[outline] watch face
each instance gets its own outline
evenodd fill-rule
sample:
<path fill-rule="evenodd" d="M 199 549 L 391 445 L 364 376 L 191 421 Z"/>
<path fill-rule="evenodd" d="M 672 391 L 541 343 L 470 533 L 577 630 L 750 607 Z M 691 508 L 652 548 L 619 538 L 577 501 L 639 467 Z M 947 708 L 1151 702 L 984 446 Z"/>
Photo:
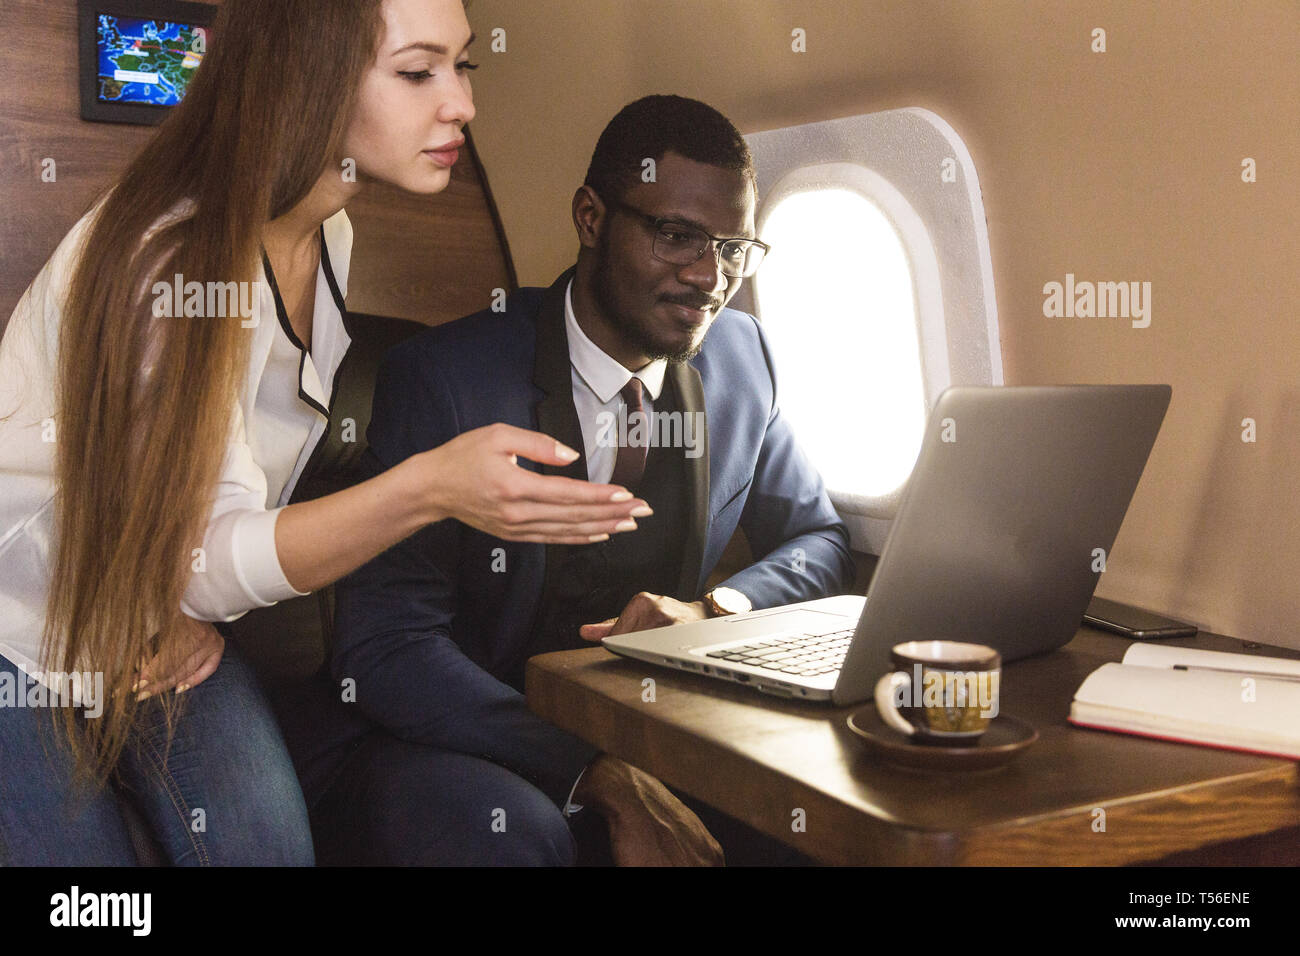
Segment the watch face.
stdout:
<path fill-rule="evenodd" d="M 711 592 L 711 597 L 713 601 L 724 613 L 731 614 L 745 613 L 752 609 L 751 602 L 740 592 L 730 588 L 720 587 Z"/>

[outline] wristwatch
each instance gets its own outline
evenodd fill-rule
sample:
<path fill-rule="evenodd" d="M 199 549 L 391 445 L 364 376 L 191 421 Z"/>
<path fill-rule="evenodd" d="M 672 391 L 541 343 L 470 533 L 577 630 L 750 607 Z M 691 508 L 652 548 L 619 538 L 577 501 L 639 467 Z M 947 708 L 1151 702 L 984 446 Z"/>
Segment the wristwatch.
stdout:
<path fill-rule="evenodd" d="M 724 587 L 718 587 L 703 595 L 703 601 L 712 616 L 723 616 L 748 612 L 752 610 L 752 603 L 744 594 L 732 588 Z"/>

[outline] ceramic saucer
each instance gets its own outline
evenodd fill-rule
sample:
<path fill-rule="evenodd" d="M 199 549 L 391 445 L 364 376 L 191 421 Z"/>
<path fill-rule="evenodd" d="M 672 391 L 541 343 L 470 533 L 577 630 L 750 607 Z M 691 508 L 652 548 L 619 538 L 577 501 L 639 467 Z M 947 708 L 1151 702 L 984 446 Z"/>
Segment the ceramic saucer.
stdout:
<path fill-rule="evenodd" d="M 990 768 L 1005 764 L 1033 744 L 1038 738 L 1038 732 L 1026 722 L 1005 714 L 1000 714 L 991 721 L 987 730 L 974 744 L 963 746 L 946 746 L 938 744 L 918 744 L 884 724 L 873 704 L 849 715 L 847 722 L 851 731 L 862 740 L 868 750 L 893 763 L 920 769 L 949 770 L 965 770 Z"/>

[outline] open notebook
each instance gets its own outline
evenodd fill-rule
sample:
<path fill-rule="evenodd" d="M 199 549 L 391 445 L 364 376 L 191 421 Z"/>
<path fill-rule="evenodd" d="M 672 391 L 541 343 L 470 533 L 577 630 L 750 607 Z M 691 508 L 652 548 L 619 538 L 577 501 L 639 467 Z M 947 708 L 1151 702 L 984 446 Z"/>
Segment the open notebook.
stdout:
<path fill-rule="evenodd" d="M 1132 644 L 1121 663 L 1106 663 L 1087 677 L 1076 692 L 1068 720 L 1077 725 L 1241 751 L 1300 759 L 1300 661 L 1141 643 Z"/>

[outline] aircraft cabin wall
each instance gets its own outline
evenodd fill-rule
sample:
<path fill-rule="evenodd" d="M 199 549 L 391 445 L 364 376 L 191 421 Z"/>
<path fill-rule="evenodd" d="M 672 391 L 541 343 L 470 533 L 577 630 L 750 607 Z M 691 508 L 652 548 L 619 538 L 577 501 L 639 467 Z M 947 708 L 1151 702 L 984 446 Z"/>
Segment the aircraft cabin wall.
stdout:
<path fill-rule="evenodd" d="M 495 228 L 485 185 L 473 163 L 458 163 L 448 192 L 424 199 L 377 187 L 349 209 L 358 238 L 348 303 L 353 310 L 437 323 L 484 306 L 492 289 L 511 285 L 511 255 L 521 285 L 547 284 L 575 255 L 569 205 L 600 129 L 624 103 L 650 92 L 677 92 L 715 104 L 746 133 L 908 107 L 927 108 L 954 128 L 974 160 L 986 218 L 1006 384 L 1168 382 L 1174 400 L 1097 592 L 1149 607 L 1222 633 L 1299 648 L 1293 613 L 1300 604 L 1300 510 L 1297 506 L 1300 329 L 1289 314 L 1300 297 L 1297 182 L 1300 10 L 1291 0 L 1191 4 L 1180 2 L 946 3 L 927 0 L 758 2 L 711 0 L 549 0 L 545 4 L 472 0 L 468 14 L 477 33 L 474 140 L 509 242 L 508 252 Z M 27 38 L 0 65 L 0 323 L 75 219 L 150 133 L 147 128 L 85 123 L 77 119 L 76 0 L 7 0 L 0 9 L 3 34 Z M 1045 285 L 1084 282 L 1150 282 L 1149 326 L 1121 317 L 1050 317 Z M 849 274 L 812 277 L 839 286 L 845 299 L 872 295 Z M 58 184 L 41 182 L 42 161 L 58 158 Z"/>
<path fill-rule="evenodd" d="M 478 34 L 475 132 L 522 285 L 548 284 L 576 254 L 568 206 L 603 124 L 625 103 L 648 93 L 673 92 L 702 99 L 723 111 L 745 133 L 912 106 L 929 109 L 953 126 L 973 156 L 987 217 L 1005 384 L 1170 383 L 1172 403 L 1097 593 L 1196 622 L 1210 631 L 1300 648 L 1293 615 L 1300 604 L 1300 509 L 1295 502 L 1300 460 L 1300 329 L 1291 316 L 1300 297 L 1297 188 L 1300 8 L 1288 0 L 1237 3 L 1130 2 L 797 2 L 551 0 L 545 4 L 474 0 L 468 12 Z M 1084 282 L 1150 282 L 1150 318 L 1048 317 L 1045 285 Z M 849 275 L 817 275 L 809 281 L 838 284 L 846 298 L 872 295 Z M 496 29 L 504 31 L 504 52 L 490 52 Z"/>

